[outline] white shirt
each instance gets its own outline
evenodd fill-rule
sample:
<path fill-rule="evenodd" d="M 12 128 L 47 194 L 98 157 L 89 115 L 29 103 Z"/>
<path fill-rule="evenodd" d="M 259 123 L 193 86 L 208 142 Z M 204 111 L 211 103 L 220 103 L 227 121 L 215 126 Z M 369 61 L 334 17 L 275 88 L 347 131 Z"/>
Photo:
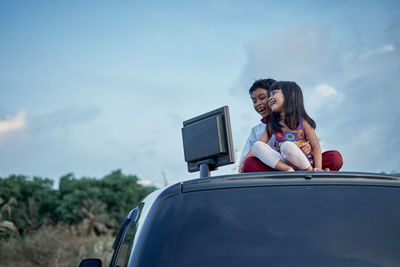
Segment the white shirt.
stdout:
<path fill-rule="evenodd" d="M 252 128 L 249 136 L 242 151 L 241 156 L 239 163 L 239 167 L 240 166 L 244 158 L 250 150 L 255 142 L 259 140 L 266 128 L 266 124 L 265 124 L 261 122 Z M 268 143 L 272 148 L 275 140 L 275 135 L 273 135 L 268 142 Z"/>

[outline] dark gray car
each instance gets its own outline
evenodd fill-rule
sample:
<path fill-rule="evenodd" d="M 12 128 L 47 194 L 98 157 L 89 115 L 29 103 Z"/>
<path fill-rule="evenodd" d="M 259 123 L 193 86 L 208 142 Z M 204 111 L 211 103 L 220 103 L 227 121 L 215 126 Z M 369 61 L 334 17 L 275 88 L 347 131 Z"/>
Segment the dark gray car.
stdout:
<path fill-rule="evenodd" d="M 176 184 L 157 191 L 148 196 L 126 219 L 114 245 L 115 251 L 110 266 L 247 266 L 400 266 L 400 179 L 392 176 L 363 173 L 307 172 L 284 173 L 280 172 L 232 175 L 197 179 Z M 82 264 L 96 263 L 93 259 Z"/>

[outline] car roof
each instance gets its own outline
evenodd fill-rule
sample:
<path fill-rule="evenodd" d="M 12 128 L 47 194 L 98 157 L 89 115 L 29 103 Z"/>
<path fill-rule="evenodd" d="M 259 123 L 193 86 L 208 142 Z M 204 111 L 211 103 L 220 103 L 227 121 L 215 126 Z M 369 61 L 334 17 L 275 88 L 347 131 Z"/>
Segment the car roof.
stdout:
<path fill-rule="evenodd" d="M 247 187 L 272 186 L 307 185 L 363 185 L 400 186 L 400 178 L 392 175 L 372 173 L 362 172 L 329 172 L 326 171 L 322 172 L 264 172 L 237 174 L 217 176 L 193 179 L 176 183 L 166 187 L 159 189 L 147 196 L 144 202 L 152 202 L 157 199 L 164 199 L 174 195 L 197 191 L 234 188 Z"/>
<path fill-rule="evenodd" d="M 262 173 L 251 173 L 228 175 L 195 179 L 187 181 L 181 183 L 181 193 L 196 191 L 228 188 L 262 186 L 297 185 L 344 185 L 357 184 L 389 186 L 400 186 L 400 177 L 383 174 L 355 172 L 266 172 Z"/>

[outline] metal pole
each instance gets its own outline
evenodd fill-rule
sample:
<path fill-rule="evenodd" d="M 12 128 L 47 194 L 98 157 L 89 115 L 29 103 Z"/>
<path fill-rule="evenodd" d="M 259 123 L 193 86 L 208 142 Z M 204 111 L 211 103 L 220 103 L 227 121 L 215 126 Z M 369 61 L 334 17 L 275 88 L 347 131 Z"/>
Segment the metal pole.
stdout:
<path fill-rule="evenodd" d="M 200 166 L 200 178 L 209 177 L 210 175 L 209 165 L 206 163 L 202 163 Z"/>

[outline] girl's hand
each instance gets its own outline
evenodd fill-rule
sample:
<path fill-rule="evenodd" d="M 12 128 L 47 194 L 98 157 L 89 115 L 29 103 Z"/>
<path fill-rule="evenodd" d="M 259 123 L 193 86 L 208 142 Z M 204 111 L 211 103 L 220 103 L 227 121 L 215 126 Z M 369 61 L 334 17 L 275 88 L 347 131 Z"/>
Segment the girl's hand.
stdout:
<path fill-rule="evenodd" d="M 322 154 L 320 145 L 314 129 L 310 125 L 305 119 L 304 122 L 304 126 L 305 134 L 307 137 L 309 141 L 312 148 L 313 157 L 315 166 L 314 170 L 322 170 Z"/>
<path fill-rule="evenodd" d="M 304 143 L 300 143 L 298 146 L 302 151 L 305 155 L 307 155 L 312 151 L 311 146 L 308 142 L 302 142 Z"/>
<path fill-rule="evenodd" d="M 324 171 L 320 168 L 313 168 L 313 171 Z"/>

